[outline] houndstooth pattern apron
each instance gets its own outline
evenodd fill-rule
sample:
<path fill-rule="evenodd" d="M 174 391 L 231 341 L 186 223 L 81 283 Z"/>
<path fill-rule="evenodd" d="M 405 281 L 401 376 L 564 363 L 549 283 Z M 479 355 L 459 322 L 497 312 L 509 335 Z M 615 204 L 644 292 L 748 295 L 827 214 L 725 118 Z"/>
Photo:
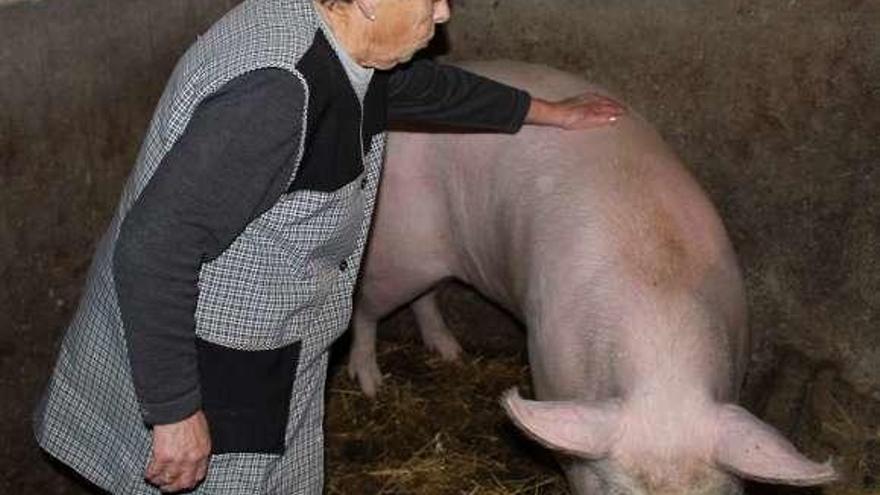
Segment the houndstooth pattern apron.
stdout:
<path fill-rule="evenodd" d="M 212 456 L 208 475 L 194 494 L 319 494 L 323 486 L 323 402 L 329 345 L 346 329 L 352 310 L 352 295 L 371 220 L 385 144 L 384 132 L 365 142 L 364 173 L 350 183 L 332 192 L 298 190 L 287 194 L 246 228 L 222 255 L 201 267 L 195 333 L 201 339 L 236 350 L 273 350 L 299 341 L 301 345 L 285 437 L 285 448 L 282 454 L 229 453 Z M 112 257 L 122 221 L 168 151 L 184 131 L 199 102 L 235 77 L 256 69 L 271 67 L 289 70 L 309 89 L 295 65 L 310 46 L 320 25 L 311 0 L 245 0 L 198 39 L 178 63 L 161 98 L 113 220 L 96 250 L 80 305 L 64 337 L 54 373 L 35 415 L 35 435 L 44 449 L 99 486 L 116 494 L 156 494 L 160 491 L 142 479 L 150 454 L 151 433 L 143 422 L 132 380 L 112 272 Z M 302 118 L 305 130 L 308 106 Z"/>

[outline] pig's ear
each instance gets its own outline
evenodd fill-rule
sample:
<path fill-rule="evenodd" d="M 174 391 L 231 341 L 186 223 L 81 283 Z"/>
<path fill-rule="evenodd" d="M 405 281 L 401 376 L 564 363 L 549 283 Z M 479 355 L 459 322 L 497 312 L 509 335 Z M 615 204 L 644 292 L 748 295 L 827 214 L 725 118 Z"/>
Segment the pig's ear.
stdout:
<path fill-rule="evenodd" d="M 821 484 L 835 480 L 837 476 L 830 462 L 822 463 L 813 462 L 800 453 L 796 448 L 774 429 L 739 406 L 729 404 L 721 407 L 718 419 L 718 434 L 714 451 L 715 460 L 722 468 L 739 476 L 763 482 L 804 486 Z"/>
<path fill-rule="evenodd" d="M 502 405 L 515 424 L 533 439 L 549 448 L 587 459 L 600 459 L 608 454 L 618 436 L 620 420 L 620 406 L 615 402 L 588 403 L 569 401 L 556 402 L 523 400 L 515 388 L 505 393 L 502 399 Z"/>

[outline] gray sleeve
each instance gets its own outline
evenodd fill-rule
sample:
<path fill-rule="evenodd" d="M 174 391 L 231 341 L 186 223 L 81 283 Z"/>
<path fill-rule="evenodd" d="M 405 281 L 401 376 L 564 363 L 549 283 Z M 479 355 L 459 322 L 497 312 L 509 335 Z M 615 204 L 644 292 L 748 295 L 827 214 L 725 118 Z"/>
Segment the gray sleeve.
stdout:
<path fill-rule="evenodd" d="M 427 60 L 419 60 L 394 70 L 391 74 L 388 85 L 388 119 L 393 122 L 414 122 L 436 124 L 508 133 L 515 133 L 522 127 L 531 103 L 531 96 L 526 92 L 456 67 L 432 62 Z"/>
<path fill-rule="evenodd" d="M 145 422 L 149 424 L 167 424 L 186 418 L 201 407 L 194 329 L 200 265 L 219 256 L 256 217 L 271 207 L 284 192 L 296 166 L 301 138 L 306 89 L 292 73 L 279 69 L 261 69 L 233 79 L 199 104 L 185 131 L 169 151 L 123 221 L 114 256 L 114 275 L 134 382 Z"/>

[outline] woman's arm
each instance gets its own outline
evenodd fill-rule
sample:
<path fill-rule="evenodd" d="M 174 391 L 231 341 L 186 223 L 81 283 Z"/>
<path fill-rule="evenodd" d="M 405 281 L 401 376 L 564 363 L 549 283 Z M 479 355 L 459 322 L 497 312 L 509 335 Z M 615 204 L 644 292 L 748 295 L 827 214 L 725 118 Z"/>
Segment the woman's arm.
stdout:
<path fill-rule="evenodd" d="M 114 276 L 135 389 L 145 422 L 152 425 L 152 451 L 145 478 L 166 492 L 192 488 L 206 476 L 212 442 L 202 406 L 195 333 L 195 311 L 199 293 L 198 280 L 202 263 L 220 255 L 259 214 L 271 207 L 287 186 L 288 178 L 293 174 L 300 142 L 304 89 L 293 75 L 277 69 L 257 70 L 230 82 L 199 104 L 185 131 L 164 158 L 124 220 L 114 252 Z"/>
<path fill-rule="evenodd" d="M 389 122 L 417 122 L 512 133 L 517 132 L 523 124 L 548 125 L 569 129 L 587 128 L 610 123 L 625 112 L 623 106 L 609 98 L 590 93 L 557 102 L 552 102 L 532 97 L 528 93 L 456 67 L 420 60 L 392 72 L 388 82 Z"/>
<path fill-rule="evenodd" d="M 531 98 L 526 92 L 491 80 L 456 67 L 434 63 L 426 60 L 420 60 L 394 70 L 388 80 L 388 118 L 390 122 L 417 122 L 512 133 L 518 131 L 524 122 L 530 106 Z"/>

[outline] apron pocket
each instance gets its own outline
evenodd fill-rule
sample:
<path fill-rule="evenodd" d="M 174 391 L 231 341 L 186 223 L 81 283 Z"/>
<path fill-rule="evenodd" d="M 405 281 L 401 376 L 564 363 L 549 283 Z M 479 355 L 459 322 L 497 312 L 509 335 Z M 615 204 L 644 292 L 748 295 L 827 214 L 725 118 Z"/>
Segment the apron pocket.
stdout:
<path fill-rule="evenodd" d="M 285 436 L 292 390 L 301 345 L 299 341 L 278 349 L 251 351 L 234 349 L 196 338 L 202 400 L 202 407 L 210 429 L 213 454 L 234 453 L 259 453 L 282 454 L 285 446 Z"/>

